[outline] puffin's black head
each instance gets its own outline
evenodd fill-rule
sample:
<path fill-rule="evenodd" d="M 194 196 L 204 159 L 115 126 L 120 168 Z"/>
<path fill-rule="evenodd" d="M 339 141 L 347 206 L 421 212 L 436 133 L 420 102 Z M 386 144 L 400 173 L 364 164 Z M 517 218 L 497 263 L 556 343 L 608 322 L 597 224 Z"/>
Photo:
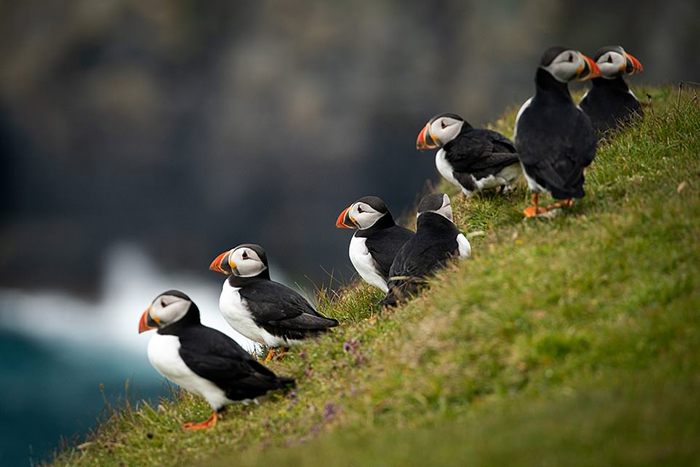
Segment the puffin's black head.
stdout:
<path fill-rule="evenodd" d="M 373 196 L 366 196 L 361 198 L 341 212 L 337 219 L 336 224 L 336 228 L 343 228 L 352 229 L 356 228 L 362 230 L 370 228 L 381 218 L 390 213 L 384 201 L 377 197 Z"/>
<path fill-rule="evenodd" d="M 169 290 L 159 295 L 143 313 L 139 323 L 139 334 L 152 329 L 161 329 L 178 322 L 183 322 L 183 318 L 187 317 L 187 322 L 199 323 L 199 310 L 187 295 L 177 290 Z"/>
<path fill-rule="evenodd" d="M 417 150 L 432 149 L 443 146 L 451 141 L 459 135 L 463 127 L 471 127 L 463 118 L 456 114 L 452 113 L 441 113 L 432 118 L 428 122 L 420 132 L 417 139 L 416 144 Z"/>
<path fill-rule="evenodd" d="M 441 193 L 442 194 L 433 194 L 423 197 L 418 206 L 418 210 L 417 215 L 418 217 L 427 212 L 431 212 L 439 214 L 451 221 L 453 221 L 453 215 L 449 196 Z"/>
<path fill-rule="evenodd" d="M 594 61 L 577 50 L 559 46 L 548 48 L 544 53 L 540 62 L 539 67 L 545 70 L 558 81 L 565 83 L 575 80 L 583 81 L 600 76 L 600 71 Z"/>
<path fill-rule="evenodd" d="M 210 265 L 209 269 L 226 275 L 232 275 L 238 277 L 255 277 L 267 271 L 268 267 L 267 255 L 261 246 L 254 244 L 243 244 L 221 254 L 214 259 Z"/>
<path fill-rule="evenodd" d="M 643 66 L 636 58 L 629 54 L 620 46 L 607 46 L 599 48 L 594 58 L 599 69 L 601 77 L 608 79 L 613 79 L 623 74 L 634 74 L 643 71 Z"/>

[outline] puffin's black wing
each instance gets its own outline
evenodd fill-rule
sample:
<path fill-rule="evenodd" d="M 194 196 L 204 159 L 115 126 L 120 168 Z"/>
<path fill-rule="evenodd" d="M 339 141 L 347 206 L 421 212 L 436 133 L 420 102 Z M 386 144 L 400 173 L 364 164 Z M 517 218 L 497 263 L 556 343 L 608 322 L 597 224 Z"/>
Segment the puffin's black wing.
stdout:
<path fill-rule="evenodd" d="M 578 106 L 588 115 L 595 130 L 600 136 L 608 130 L 616 128 L 621 123 L 630 121 L 636 115 L 642 115 L 643 111 L 638 100 L 630 91 L 625 80 L 621 76 L 614 79 L 594 78 L 592 82 L 592 88 L 584 97 Z"/>
<path fill-rule="evenodd" d="M 187 366 L 196 374 L 210 381 L 226 392 L 227 397 L 232 400 L 240 400 L 252 398 L 262 395 L 271 390 L 282 388 L 293 384 L 294 380 L 290 378 L 279 377 L 267 368 L 258 362 L 232 339 L 224 334 L 214 329 L 203 326 L 193 326 L 181 331 L 178 335 L 181 344 L 179 354 Z"/>
<path fill-rule="evenodd" d="M 246 300 L 247 306 L 251 313 L 255 322 L 273 335 L 286 337 L 292 339 L 300 339 L 339 325 L 335 319 L 324 317 L 315 310 L 304 297 L 295 291 L 281 284 L 271 281 L 260 281 L 241 288 L 238 293 Z"/>
<path fill-rule="evenodd" d="M 542 186 L 549 190 L 555 198 L 562 199 L 574 197 L 579 198 L 584 197 L 583 182 L 583 169 L 590 164 L 595 156 L 597 139 L 589 119 L 579 108 L 572 105 L 565 108 L 557 108 L 556 116 L 538 112 L 529 108 L 524 111 L 518 123 L 517 136 L 518 154 L 528 175 L 532 177 Z"/>
<path fill-rule="evenodd" d="M 397 254 L 390 269 L 388 282 L 389 292 L 381 304 L 386 305 L 394 305 L 397 299 L 418 289 L 425 278 L 447 263 L 460 249 L 456 239 L 460 233 L 453 223 L 438 214 L 430 213 L 425 213 L 418 219 L 419 229 L 415 236 L 404 244 Z"/>
<path fill-rule="evenodd" d="M 470 129 L 456 138 L 445 146 L 445 157 L 453 168 L 454 172 L 471 174 L 478 179 L 486 177 L 497 173 L 508 166 L 519 162 L 513 142 L 500 133 L 485 129 Z"/>
<path fill-rule="evenodd" d="M 391 227 L 373 232 L 372 235 L 367 237 L 365 244 L 375 262 L 384 278 L 388 277 L 390 268 L 399 249 L 409 240 L 414 236 L 414 232 L 398 225 L 395 225 Z"/>

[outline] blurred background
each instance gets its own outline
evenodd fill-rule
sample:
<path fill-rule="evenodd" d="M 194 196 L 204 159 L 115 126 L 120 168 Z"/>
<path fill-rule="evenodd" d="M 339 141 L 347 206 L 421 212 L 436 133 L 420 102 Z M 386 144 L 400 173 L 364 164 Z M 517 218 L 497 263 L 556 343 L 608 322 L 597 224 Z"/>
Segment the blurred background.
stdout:
<path fill-rule="evenodd" d="M 336 286 L 353 278 L 347 252 L 351 232 L 334 230 L 334 221 L 342 209 L 362 195 L 382 196 L 397 216 L 411 208 L 428 180 L 437 180 L 432 153 L 417 153 L 414 140 L 424 123 L 436 113 L 453 110 L 477 126 L 493 121 L 509 106 L 519 105 L 532 94 L 534 73 L 541 54 L 549 45 L 569 45 L 591 55 L 602 45 L 620 44 L 642 61 L 646 72 L 633 78 L 634 83 L 675 83 L 681 80 L 700 81 L 700 5 L 697 1 L 559 2 L 547 0 L 477 2 L 404 0 L 323 2 L 260 2 L 135 0 L 0 1 L 0 277 L 0 465 L 25 465 L 47 459 L 61 438 L 82 439 L 106 404 L 125 397 L 125 380 L 132 398 L 155 398 L 168 392 L 146 358 L 147 335 L 135 334 L 140 313 L 158 293 L 180 287 L 200 305 L 206 323 L 234 335 L 218 314 L 218 296 L 223 278 L 207 270 L 210 261 L 220 252 L 247 241 L 265 246 L 277 279 L 310 290 L 322 284 Z"/>

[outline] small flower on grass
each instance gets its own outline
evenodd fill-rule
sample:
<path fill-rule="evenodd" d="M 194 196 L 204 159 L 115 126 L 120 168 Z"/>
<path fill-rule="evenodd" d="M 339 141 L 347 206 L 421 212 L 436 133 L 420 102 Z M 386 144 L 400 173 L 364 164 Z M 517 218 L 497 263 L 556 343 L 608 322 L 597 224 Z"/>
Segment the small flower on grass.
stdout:
<path fill-rule="evenodd" d="M 338 409 L 333 402 L 329 402 L 325 404 L 324 411 L 323 418 L 324 416 L 324 421 L 327 422 L 333 419 L 337 413 Z"/>

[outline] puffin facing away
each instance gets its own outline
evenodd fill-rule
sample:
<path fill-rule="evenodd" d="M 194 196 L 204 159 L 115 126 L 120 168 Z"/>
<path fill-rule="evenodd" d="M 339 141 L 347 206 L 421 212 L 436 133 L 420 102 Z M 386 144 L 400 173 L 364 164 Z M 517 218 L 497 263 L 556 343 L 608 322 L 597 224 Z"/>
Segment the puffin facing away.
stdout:
<path fill-rule="evenodd" d="M 449 197 L 445 194 L 432 194 L 424 197 L 418 205 L 416 234 L 402 246 L 391 265 L 388 285 L 389 291 L 381 303 L 382 305 L 393 306 L 401 299 L 417 290 L 427 277 L 446 264 L 448 260 L 454 257 L 465 258 L 471 254 L 471 247 L 469 241 L 456 227 L 453 222 L 453 216 Z"/>
<path fill-rule="evenodd" d="M 626 74 L 633 74 L 643 71 L 643 66 L 637 59 L 628 53 L 620 46 L 607 46 L 599 49 L 594 58 L 600 70 L 600 77 L 592 79 L 592 88 L 582 99 L 580 106 L 590 118 L 594 128 L 601 137 L 609 129 L 614 129 L 621 123 L 628 122 L 636 115 L 642 115 L 642 106 L 629 88 L 623 77 Z"/>
<path fill-rule="evenodd" d="M 144 312 L 139 322 L 139 334 L 152 329 L 158 330 L 148 343 L 148 357 L 153 367 L 162 375 L 181 387 L 204 398 L 212 406 L 213 413 L 206 421 L 199 423 L 188 422 L 183 424 L 184 429 L 200 429 L 214 426 L 228 404 L 261 396 L 269 391 L 293 385 L 293 378 L 279 377 L 259 363 L 233 340 L 221 332 L 201 324 L 199 310 L 189 297 L 180 291 L 170 290 L 158 296 Z"/>
<path fill-rule="evenodd" d="M 594 61 L 575 50 L 562 47 L 551 47 L 543 55 L 535 76 L 536 94 L 523 104 L 516 117 L 515 130 L 515 143 L 528 185 L 533 195 L 533 206 L 525 209 L 525 215 L 531 217 L 545 212 L 554 207 L 571 206 L 574 198 L 584 198 L 584 169 L 594 160 L 597 139 L 589 118 L 572 100 L 567 83 L 573 80 L 585 80 L 599 76 L 600 72 Z M 539 195 L 540 191 L 549 191 L 554 198 L 567 201 L 553 204 L 544 208 L 539 206 Z"/>
<path fill-rule="evenodd" d="M 270 348 L 265 363 L 269 362 L 274 356 L 276 348 L 282 347 L 283 351 L 278 358 L 282 357 L 288 350 L 291 345 L 296 345 L 306 338 L 315 336 L 339 324 L 335 319 L 325 317 L 318 313 L 308 301 L 297 292 L 270 279 L 267 257 L 262 247 L 254 244 L 242 244 L 218 256 L 211 264 L 209 269 L 227 275 L 220 297 L 220 311 L 231 327 L 246 337 Z"/>
<path fill-rule="evenodd" d="M 500 133 L 491 130 L 474 128 L 460 116 L 452 113 L 442 113 L 432 118 L 419 133 L 416 144 L 418 150 L 439 148 L 436 154 L 436 166 L 440 174 L 451 183 L 459 187 L 467 198 L 484 189 L 498 187 L 510 187 L 520 176 L 522 172 L 513 142 Z"/>
<path fill-rule="evenodd" d="M 387 282 L 391 265 L 400 247 L 415 235 L 412 231 L 396 224 L 387 206 L 379 197 L 367 196 L 360 199 L 341 212 L 336 222 L 336 228 L 357 229 L 350 242 L 349 255 L 351 262 L 364 281 L 380 289 L 384 292 L 388 292 Z"/>

